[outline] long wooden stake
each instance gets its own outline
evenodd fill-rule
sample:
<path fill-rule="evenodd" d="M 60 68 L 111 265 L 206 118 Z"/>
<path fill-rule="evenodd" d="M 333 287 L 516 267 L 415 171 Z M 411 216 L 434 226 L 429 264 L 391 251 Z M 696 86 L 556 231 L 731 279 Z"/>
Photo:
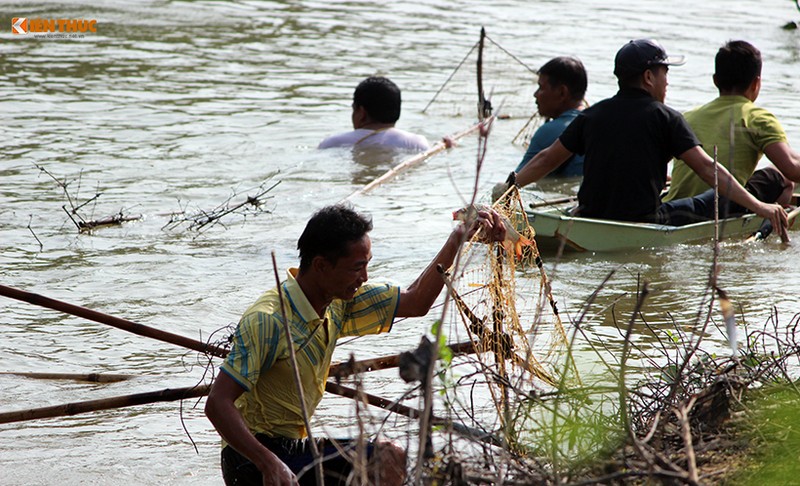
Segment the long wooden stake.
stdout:
<path fill-rule="evenodd" d="M 131 406 L 162 401 L 171 401 L 208 395 L 211 385 L 202 385 L 194 387 L 174 389 L 167 389 L 159 391 L 65 404 L 26 410 L 0 413 L 0 424 L 13 422 L 72 415 L 94 411 Z M 357 361 L 349 366 L 347 371 L 343 368 L 344 364 L 331 365 L 331 375 L 347 376 L 356 370 L 377 370 L 398 366 L 396 356 Z M 412 409 L 398 403 L 390 406 L 393 402 L 373 395 L 365 394 L 368 402 L 372 405 L 413 418 L 416 417 Z M 356 391 L 327 381 L 326 391 L 349 398 L 356 398 Z M 454 354 L 468 354 L 473 347 L 471 342 L 449 345 Z M 25 373 L 6 373 L 40 378 L 49 377 L 61 377 L 65 374 Z M 125 377 L 130 375 L 103 375 L 89 374 L 82 377 L 102 376 Z M 104 382 L 103 378 L 97 381 Z"/>
<path fill-rule="evenodd" d="M 487 108 L 487 101 L 484 95 L 482 73 L 484 40 L 486 36 L 484 27 L 481 28 L 479 41 L 478 54 L 476 65 L 477 88 L 479 100 L 478 101 L 478 119 L 482 121 L 489 116 Z"/>
<path fill-rule="evenodd" d="M 2 285 L 0 285 L 0 295 L 59 311 L 118 328 L 139 335 L 152 338 L 218 357 L 223 357 L 228 353 L 223 348 L 140 324 L 124 319 L 112 316 L 83 307 L 71 304 L 37 294 Z"/>
<path fill-rule="evenodd" d="M 90 412 L 152 403 L 173 401 L 200 397 L 208 395 L 211 385 L 198 385 L 200 386 L 170 389 L 92 400 L 24 410 L 0 413 L 0 424 L 75 415 Z M 489 433 L 472 428 L 460 423 L 433 416 L 433 424 L 450 426 L 457 432 L 471 438 L 499 446 L 503 446 L 502 440 Z M 419 418 L 422 411 L 370 394 L 362 393 L 363 398 L 371 405 L 411 418 Z M 358 391 L 332 382 L 326 382 L 326 391 L 346 398 L 359 399 Z"/>
<path fill-rule="evenodd" d="M 436 154 L 451 146 L 450 142 L 455 141 L 479 129 L 484 122 L 479 122 L 474 125 L 464 130 L 457 132 L 436 143 L 429 149 L 424 152 L 413 156 L 403 161 L 370 183 L 346 197 L 344 200 L 348 200 L 358 195 L 364 194 L 395 177 L 400 173 L 426 160 Z M 448 142 L 443 141 L 446 139 Z"/>
<path fill-rule="evenodd" d="M 171 389 L 166 389 L 158 391 L 127 395 L 103 399 L 85 401 L 33 409 L 10 412 L 0 413 L 0 424 L 46 418 L 74 415 L 89 412 L 159 402 L 173 401 L 204 396 L 208 394 L 211 385 L 199 385 L 199 386 Z"/>
<path fill-rule="evenodd" d="M 92 310 L 7 286 L 0 285 L 0 295 L 48 308 L 116 327 L 140 335 L 174 344 L 222 358 L 229 354 L 226 349 L 197 341 Z M 0 423 L 55 417 L 111 408 L 149 403 L 153 401 L 166 401 L 207 395 L 210 384 L 198 387 L 157 392 L 61 405 L 17 412 L 0 413 Z M 399 354 L 389 356 L 332 365 L 329 372 L 331 376 L 343 377 L 360 370 L 368 371 L 386 369 L 398 366 Z M 475 353 L 473 342 L 463 342 L 449 345 L 454 355 Z M 178 397 L 176 398 L 159 398 L 149 401 L 137 401 L 139 396 L 146 397 Z M 337 388 L 326 386 L 326 390 L 335 394 Z M 191 394 L 179 395 L 180 391 L 194 390 Z M 206 390 L 201 394 L 196 390 Z M 177 395 L 168 392 L 179 393 Z"/>

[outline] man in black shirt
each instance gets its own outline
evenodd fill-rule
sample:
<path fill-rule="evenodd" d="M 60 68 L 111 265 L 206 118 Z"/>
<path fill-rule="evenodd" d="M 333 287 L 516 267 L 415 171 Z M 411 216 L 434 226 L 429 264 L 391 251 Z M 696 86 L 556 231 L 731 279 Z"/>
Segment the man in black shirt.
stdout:
<path fill-rule="evenodd" d="M 684 64 L 683 57 L 669 57 L 659 43 L 646 39 L 633 40 L 620 49 L 616 55 L 614 72 L 621 90 L 613 97 L 602 101 L 583 111 L 551 146 L 541 152 L 516 174 L 516 182 L 520 187 L 540 179 L 575 153 L 584 155 L 584 177 L 578 195 L 578 215 L 586 217 L 680 225 L 711 217 L 713 213 L 713 198 L 708 196 L 681 199 L 662 204 L 659 196 L 666 183 L 667 163 L 674 157 L 682 160 L 710 185 L 714 185 L 715 163 L 702 149 L 698 140 L 681 114 L 663 103 L 666 95 L 668 66 Z M 788 241 L 786 213 L 780 205 L 761 203 L 742 187 L 723 166 L 717 165 L 719 192 L 738 204 L 771 221 L 783 239 Z"/>

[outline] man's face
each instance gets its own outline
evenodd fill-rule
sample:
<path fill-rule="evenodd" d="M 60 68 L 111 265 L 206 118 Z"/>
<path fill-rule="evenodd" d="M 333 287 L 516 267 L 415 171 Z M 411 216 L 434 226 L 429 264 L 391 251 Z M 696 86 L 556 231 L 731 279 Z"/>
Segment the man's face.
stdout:
<path fill-rule="evenodd" d="M 368 280 L 367 267 L 372 257 L 371 250 L 371 240 L 366 234 L 361 240 L 349 243 L 347 256 L 342 257 L 337 260 L 335 265 L 328 265 L 325 277 L 325 285 L 331 297 L 346 300 L 352 299 L 359 287 Z"/>
<path fill-rule="evenodd" d="M 534 94 L 538 110 L 541 115 L 548 118 L 555 118 L 561 114 L 560 110 L 563 94 L 560 86 L 552 86 L 547 75 L 540 73 L 538 81 L 538 87 Z"/>
<path fill-rule="evenodd" d="M 665 101 L 668 83 L 667 76 L 669 66 L 661 65 L 650 71 L 653 73 L 652 87 L 650 93 L 654 98 L 663 103 Z"/>

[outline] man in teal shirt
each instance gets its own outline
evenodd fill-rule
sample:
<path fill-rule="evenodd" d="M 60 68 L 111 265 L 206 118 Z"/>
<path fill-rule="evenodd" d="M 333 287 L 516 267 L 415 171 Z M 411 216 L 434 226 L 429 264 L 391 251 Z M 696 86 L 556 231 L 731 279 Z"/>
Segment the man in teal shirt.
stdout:
<path fill-rule="evenodd" d="M 539 70 L 538 88 L 534 94 L 539 114 L 548 119 L 534 134 L 530 141 L 528 148 L 522 160 L 514 172 L 519 172 L 538 152 L 550 146 L 579 114 L 587 87 L 587 75 L 584 67 L 580 60 L 570 57 L 556 57 L 544 64 Z M 552 176 L 569 177 L 583 175 L 583 155 L 575 154 L 548 175 Z"/>
<path fill-rule="evenodd" d="M 790 202 L 795 182 L 800 182 L 800 155 L 790 148 L 784 129 L 772 113 L 753 104 L 760 92 L 762 60 L 760 51 L 746 41 L 730 41 L 720 48 L 715 59 L 714 83 L 719 88 L 719 97 L 708 103 L 685 114 L 686 119 L 701 142 L 705 151 L 712 157 L 716 145 L 718 162 L 727 168 L 740 184 L 761 201 L 786 205 Z M 682 161 L 674 159 L 670 189 L 663 201 L 695 196 L 711 188 L 704 182 Z M 757 163 L 763 154 L 776 166 L 756 170 Z M 730 212 L 744 212 L 740 206 L 732 204 Z"/>

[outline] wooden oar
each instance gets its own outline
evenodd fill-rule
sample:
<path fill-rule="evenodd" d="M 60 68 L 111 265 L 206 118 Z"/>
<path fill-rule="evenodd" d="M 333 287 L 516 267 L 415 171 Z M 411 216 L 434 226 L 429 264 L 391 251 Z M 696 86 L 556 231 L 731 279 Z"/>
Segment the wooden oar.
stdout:
<path fill-rule="evenodd" d="M 748 242 L 757 241 L 766 239 L 773 231 L 773 226 L 770 219 L 765 219 L 760 228 L 745 240 Z M 788 226 L 790 228 L 794 220 L 800 213 L 800 206 L 796 207 L 787 214 Z"/>
<path fill-rule="evenodd" d="M 124 319 L 112 316 L 86 308 L 11 287 L 0 285 L 0 295 L 59 311 L 118 328 L 139 335 L 152 338 L 218 357 L 224 357 L 228 351 L 216 346 L 140 324 Z"/>
<path fill-rule="evenodd" d="M 346 197 L 344 200 L 348 200 L 358 195 L 364 194 L 395 177 L 403 171 L 426 160 L 436 154 L 451 146 L 453 142 L 477 130 L 485 124 L 490 124 L 494 116 L 487 119 L 459 132 L 457 132 L 443 139 L 424 152 L 413 156 L 403 161 L 370 183 Z"/>

